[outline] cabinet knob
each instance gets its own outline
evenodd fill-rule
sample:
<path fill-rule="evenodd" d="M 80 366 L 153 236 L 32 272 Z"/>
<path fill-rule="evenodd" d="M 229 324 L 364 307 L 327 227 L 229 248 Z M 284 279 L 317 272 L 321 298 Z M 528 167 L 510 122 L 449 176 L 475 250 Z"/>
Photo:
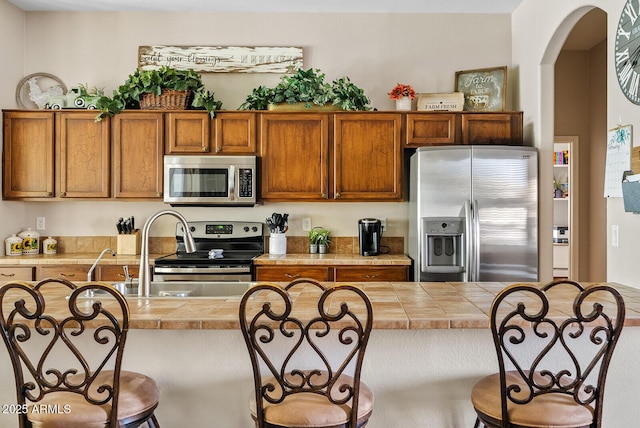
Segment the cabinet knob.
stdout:
<path fill-rule="evenodd" d="M 286 277 L 291 279 L 295 278 L 299 278 L 300 276 L 300 274 L 292 274 L 294 275 L 287 273 L 285 273 L 285 275 Z"/>
<path fill-rule="evenodd" d="M 217 153 L 219 153 L 223 150 L 222 149 L 221 147 L 217 147 L 216 150 Z"/>
<path fill-rule="evenodd" d="M 203 152 L 207 152 L 207 148 L 206 146 L 202 146 L 201 151 Z"/>
<path fill-rule="evenodd" d="M 62 197 L 66 197 L 66 192 L 62 192 L 60 196 Z"/>
<path fill-rule="evenodd" d="M 53 196 L 53 192 L 46 192 L 46 196 L 51 197 L 49 196 Z"/>
<path fill-rule="evenodd" d="M 3 273 L 1 274 L 0 275 L 0 276 L 5 277 L 11 277 L 15 276 L 15 273 L 13 273 L 7 274 Z"/>
<path fill-rule="evenodd" d="M 368 275 L 370 274 L 365 274 L 364 277 L 365 278 L 369 279 L 376 278 L 379 276 L 376 274 Z"/>
<path fill-rule="evenodd" d="M 338 192 L 338 194 L 337 192 L 335 196 L 337 197 L 335 198 L 340 198 L 341 196 L 342 195 Z"/>
<path fill-rule="evenodd" d="M 156 196 L 158 197 L 162 197 L 162 192 L 156 192 Z"/>
<path fill-rule="evenodd" d="M 59 276 L 62 277 L 75 277 L 75 274 L 70 274 L 60 273 Z"/>
<path fill-rule="evenodd" d="M 322 193 L 321 196 L 323 199 L 327 199 L 328 195 L 327 197 L 327 193 Z"/>

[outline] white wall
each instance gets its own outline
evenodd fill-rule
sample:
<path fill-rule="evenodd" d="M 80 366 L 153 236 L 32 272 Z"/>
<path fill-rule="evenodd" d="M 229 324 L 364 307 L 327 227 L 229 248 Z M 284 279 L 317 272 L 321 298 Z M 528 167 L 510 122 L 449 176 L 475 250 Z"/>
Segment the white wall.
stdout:
<path fill-rule="evenodd" d="M 599 7 L 608 14 L 608 58 L 613 58 L 615 29 L 625 0 L 601 0 L 565 2 L 557 2 L 553 0 L 524 0 L 512 15 L 513 40 L 512 53 L 514 67 L 520 70 L 514 103 L 517 107 L 525 112 L 525 128 L 529 133 L 528 137 L 540 150 L 541 156 L 551 156 L 553 133 L 553 64 L 566 37 L 578 20 L 593 7 Z M 616 223 L 620 228 L 620 248 L 611 248 L 609 237 L 607 245 L 607 280 L 640 287 L 640 279 L 634 266 L 637 261 L 637 243 L 640 239 L 640 216 L 624 213 L 622 198 L 610 198 L 607 203 L 607 230 Z M 613 62 L 609 61 L 607 68 L 607 128 L 614 128 L 620 120 L 637 128 L 640 124 L 639 107 L 627 101 L 618 87 Z M 552 175 L 550 166 L 542 171 L 541 188 L 550 188 Z M 541 218 L 540 230 L 551 230 L 550 218 Z M 551 240 L 551 235 L 541 235 L 541 246 L 545 248 Z M 547 209 L 551 201 L 541 200 L 541 210 Z"/>
<path fill-rule="evenodd" d="M 364 90 L 379 110 L 393 109 L 394 105 L 386 94 L 398 82 L 411 84 L 418 92 L 453 92 L 455 71 L 511 64 L 511 28 L 509 15 L 490 15 L 451 14 L 437 15 L 380 14 L 192 13 L 58 13 L 35 12 L 26 14 L 25 74 L 43 70 L 58 76 L 69 86 L 81 83 L 105 88 L 109 94 L 137 68 L 137 46 L 155 44 L 186 45 L 303 46 L 305 67 L 321 68 L 329 81 L 345 75 Z M 280 204 L 268 203 L 260 207 L 244 209 L 179 208 L 190 220 L 235 219 L 262 221 L 274 211 L 291 213 L 291 234 L 302 235 L 300 219 L 310 215 L 314 224 L 327 226 L 338 236 L 356 235 L 357 219 L 372 216 L 388 218 L 388 235 L 407 236 L 407 203 L 302 203 Z M 141 222 L 151 214 L 168 206 L 161 203 L 80 202 L 62 203 L 31 203 L 17 204 L 24 207 L 24 220 L 18 226 L 35 227 L 36 216 L 46 216 L 47 235 L 101 235 L 115 233 L 114 220 L 121 215 L 134 215 Z M 253 88 L 262 85 L 275 85 L 282 76 L 277 74 L 219 74 L 203 74 L 204 83 L 224 103 L 223 108 L 235 110 Z M 151 235 L 169 236 L 174 232 L 170 220 L 155 225 Z M 0 236 L 14 232 L 17 225 L 6 226 L 0 222 Z M 5 108 L 16 107 L 10 99 L 1 105 Z M 0 24 L 6 18 L 0 14 Z"/>

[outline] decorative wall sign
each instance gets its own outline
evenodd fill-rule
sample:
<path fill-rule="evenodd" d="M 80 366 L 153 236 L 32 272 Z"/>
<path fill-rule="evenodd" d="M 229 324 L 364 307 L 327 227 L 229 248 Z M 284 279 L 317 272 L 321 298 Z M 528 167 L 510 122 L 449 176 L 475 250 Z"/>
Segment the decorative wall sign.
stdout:
<path fill-rule="evenodd" d="M 455 91 L 463 92 L 465 98 L 464 111 L 503 111 L 505 107 L 507 84 L 507 66 L 502 67 L 488 68 L 483 69 L 460 71 L 456 72 L 455 79 Z"/>
<path fill-rule="evenodd" d="M 301 47 L 245 47 L 223 46 L 139 46 L 138 53 L 138 68 L 142 70 L 156 69 L 165 66 L 177 69 L 192 69 L 199 72 L 235 73 L 288 73 L 303 67 L 303 53 Z"/>
<path fill-rule="evenodd" d="M 607 145 L 605 171 L 605 182 L 604 197 L 623 197 L 622 190 L 622 180 L 624 171 L 630 170 L 631 164 L 632 126 L 633 125 L 624 125 L 609 130 L 607 136 Z"/>

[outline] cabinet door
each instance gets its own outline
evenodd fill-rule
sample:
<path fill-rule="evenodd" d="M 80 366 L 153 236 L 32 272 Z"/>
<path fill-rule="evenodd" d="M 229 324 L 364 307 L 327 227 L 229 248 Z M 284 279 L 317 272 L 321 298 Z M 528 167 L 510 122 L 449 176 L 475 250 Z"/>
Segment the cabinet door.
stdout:
<path fill-rule="evenodd" d="M 92 265 L 77 264 L 72 265 L 38 265 L 36 271 L 36 280 L 39 281 L 46 278 L 63 278 L 74 282 L 77 281 L 86 281 L 89 270 Z"/>
<path fill-rule="evenodd" d="M 334 118 L 334 187 L 333 198 L 344 200 L 365 200 L 396 201 L 402 199 L 402 167 L 401 114 L 378 114 L 352 113 L 350 114 L 336 114 Z"/>
<path fill-rule="evenodd" d="M 4 266 L 0 268 L 0 281 L 15 281 L 13 280 L 32 281 L 34 278 L 34 266 Z"/>
<path fill-rule="evenodd" d="M 467 113 L 462 115 L 462 143 L 479 145 L 486 144 L 511 145 L 523 145 L 522 111 L 512 113 Z"/>
<path fill-rule="evenodd" d="M 331 280 L 330 273 L 330 268 L 326 266 L 313 266 L 291 265 L 280 265 L 276 266 L 257 266 L 255 269 L 255 281 L 274 281 L 278 282 L 291 281 L 300 278 L 310 278 L 319 281 L 326 281 Z"/>
<path fill-rule="evenodd" d="M 335 281 L 355 281 L 359 282 L 366 281 L 408 281 L 408 275 L 409 271 L 407 266 L 378 266 L 374 267 L 354 266 L 350 266 L 346 267 L 335 267 Z"/>
<path fill-rule="evenodd" d="M 119 198 L 133 198 L 156 199 L 162 199 L 163 173 L 163 112 L 125 112 L 115 115 L 112 119 L 114 158 L 114 197 Z"/>
<path fill-rule="evenodd" d="M 261 186 L 261 195 L 263 200 L 325 200 L 329 197 L 328 192 L 328 177 L 329 169 L 328 150 L 329 118 L 327 114 L 300 113 L 261 114 L 260 136 L 262 161 Z"/>
<path fill-rule="evenodd" d="M 5 199 L 32 198 L 49 198 L 54 196 L 54 112 L 23 112 L 12 111 L 3 113 L 3 195 Z"/>
<path fill-rule="evenodd" d="M 406 147 L 434 146 L 435 145 L 451 145 L 460 143 L 460 136 L 456 131 L 459 127 L 456 121 L 460 122 L 460 116 L 453 113 L 408 113 L 406 116 Z"/>
<path fill-rule="evenodd" d="M 256 155 L 256 113 L 232 112 L 226 112 L 224 113 L 217 113 L 213 122 L 215 127 L 215 131 L 213 136 L 215 149 L 216 154 L 243 155 Z"/>
<path fill-rule="evenodd" d="M 208 112 L 174 112 L 165 114 L 166 128 L 166 154 L 180 154 L 203 153 L 210 152 L 210 118 Z"/>
<path fill-rule="evenodd" d="M 96 111 L 68 111 L 70 112 L 56 112 L 56 140 L 58 148 L 57 152 L 56 175 L 59 179 L 59 196 L 63 198 L 108 198 L 110 194 L 110 150 L 109 119 L 95 121 Z"/>

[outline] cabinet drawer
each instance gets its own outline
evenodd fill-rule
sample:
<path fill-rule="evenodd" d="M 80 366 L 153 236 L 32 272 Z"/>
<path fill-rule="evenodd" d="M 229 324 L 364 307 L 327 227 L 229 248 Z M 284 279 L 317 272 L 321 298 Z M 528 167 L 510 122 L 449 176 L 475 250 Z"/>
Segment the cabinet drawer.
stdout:
<path fill-rule="evenodd" d="M 125 280 L 124 265 L 104 265 L 99 267 L 99 274 L 95 276 L 101 281 L 121 281 Z M 129 274 L 131 277 L 138 278 L 139 274 L 139 265 L 128 265 Z"/>
<path fill-rule="evenodd" d="M 456 119 L 461 116 L 454 114 L 433 113 L 435 114 L 408 114 L 406 118 L 406 147 L 417 147 L 425 145 L 452 145 L 457 143 L 456 138 Z"/>
<path fill-rule="evenodd" d="M 325 266 L 313 267 L 297 265 L 281 265 L 277 266 L 259 266 L 255 268 L 256 281 L 275 281 L 279 282 L 286 281 L 291 281 L 300 278 L 310 278 L 319 281 L 326 281 L 330 280 L 330 268 Z"/>
<path fill-rule="evenodd" d="M 34 279 L 34 266 L 24 266 L 14 267 L 8 266 L 6 267 L 0 267 L 0 281 L 12 281 L 14 280 L 31 281 Z"/>
<path fill-rule="evenodd" d="M 402 266 L 396 266 L 392 267 L 388 266 L 374 267 L 368 267 L 355 266 L 351 267 L 335 267 L 335 282 L 342 281 L 344 282 L 349 281 L 363 282 L 362 281 L 408 281 L 408 267 Z"/>
<path fill-rule="evenodd" d="M 87 274 L 91 266 L 89 265 L 41 265 L 37 267 L 36 274 L 36 279 L 41 280 L 47 278 L 63 278 L 74 282 L 77 281 L 87 281 Z"/>

